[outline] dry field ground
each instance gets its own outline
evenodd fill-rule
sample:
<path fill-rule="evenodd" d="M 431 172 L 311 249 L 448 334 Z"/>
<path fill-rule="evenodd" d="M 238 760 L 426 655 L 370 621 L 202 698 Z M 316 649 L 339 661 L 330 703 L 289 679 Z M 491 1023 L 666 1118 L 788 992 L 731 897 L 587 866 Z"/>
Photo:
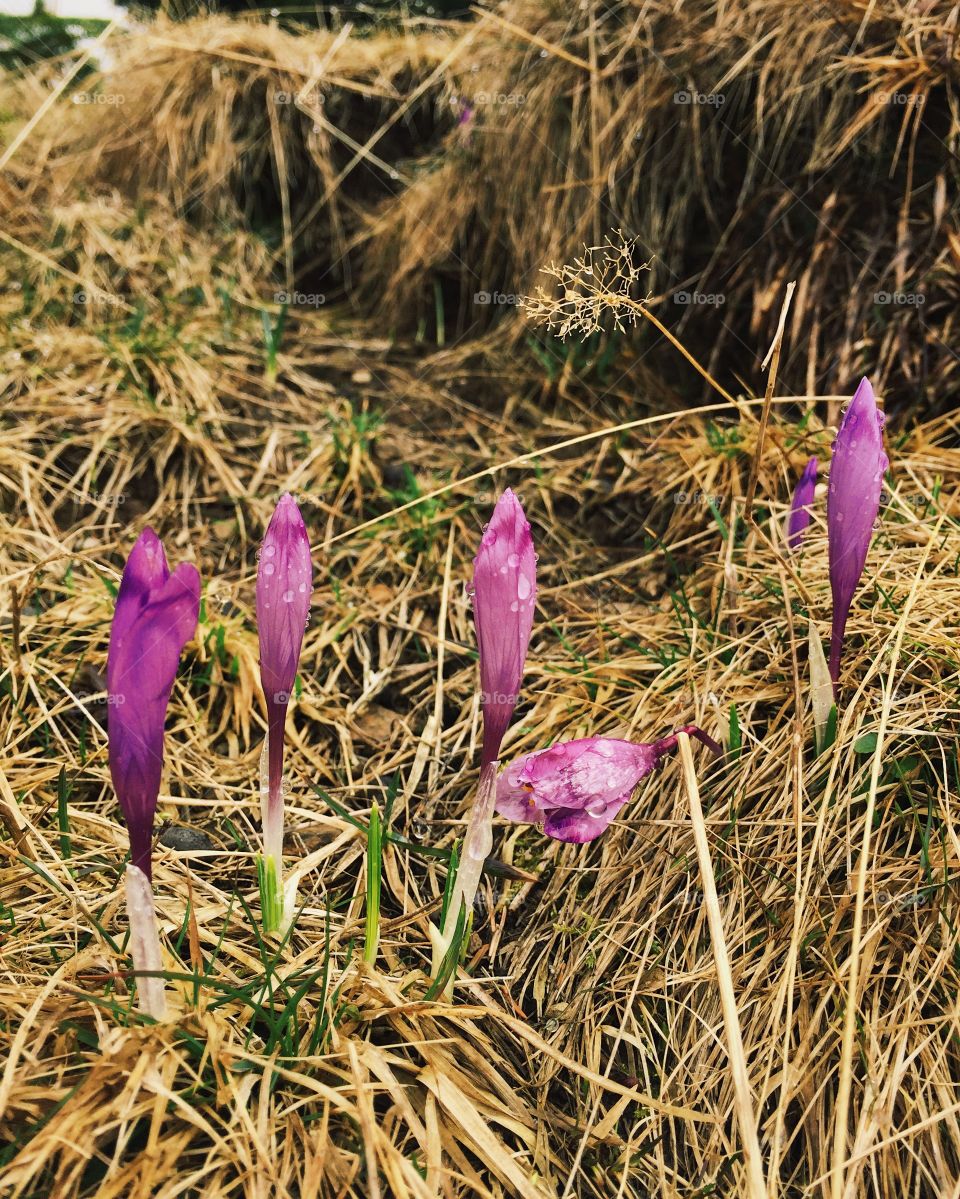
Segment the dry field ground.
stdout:
<path fill-rule="evenodd" d="M 99 72 L 75 56 L 0 83 L 0 1195 L 5 1199 L 350 1199 L 810 1197 L 960 1197 L 960 761 L 957 747 L 960 530 L 956 323 L 960 262 L 957 11 L 947 4 L 512 0 L 456 25 L 430 21 L 305 31 L 217 17 L 107 34 Z M 595 843 L 568 846 L 499 818 L 453 1003 L 432 993 L 428 931 L 476 783 L 480 723 L 475 640 L 466 583 L 482 526 L 504 485 L 521 495 L 537 542 L 540 591 L 524 686 L 503 758 L 590 733 L 648 741 L 693 721 L 724 742 L 724 757 L 669 758 Z M 116 583 L 133 539 L 148 523 L 204 580 L 199 628 L 184 652 L 169 711 L 154 874 L 174 1018 L 157 1025 L 136 1011 L 121 891 L 127 840 L 107 770 L 105 664 Z M 843 401 L 869 373 L 887 410 L 888 487 L 848 630 L 835 743 L 814 751 L 807 627 L 830 633 L 824 497 L 800 554 L 786 554 L 781 533 L 792 487 L 811 453 L 827 464 Z M 254 618 L 255 551 L 281 491 L 297 495 L 314 547 L 315 595 L 287 731 L 287 868 L 302 870 L 298 919 L 282 943 L 257 934 L 258 760 L 265 722 Z M 370 869 L 381 878 L 380 950 L 372 967 L 361 960 Z M 761 366 L 793 281 L 779 364 Z M 372 805 L 386 820 L 382 856 L 367 855 Z M 722 979 L 732 982 L 737 1038 L 722 1002 Z"/>

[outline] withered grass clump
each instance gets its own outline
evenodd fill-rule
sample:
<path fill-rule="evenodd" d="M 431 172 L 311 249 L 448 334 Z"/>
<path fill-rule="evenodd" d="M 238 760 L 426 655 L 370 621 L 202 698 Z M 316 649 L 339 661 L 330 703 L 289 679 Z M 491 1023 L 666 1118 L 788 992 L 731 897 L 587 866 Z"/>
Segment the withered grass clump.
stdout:
<path fill-rule="evenodd" d="M 130 198 L 160 191 L 196 224 L 213 229 L 240 214 L 273 244 L 269 285 L 352 299 L 388 332 L 417 333 L 445 343 L 495 327 L 498 344 L 513 350 L 529 336 L 514 301 L 535 288 L 543 264 L 569 261 L 618 226 L 650 265 L 651 299 L 726 387 L 767 344 L 785 282 L 798 281 L 782 375 L 795 391 L 834 394 L 865 369 L 906 403 L 939 411 L 955 390 L 959 244 L 957 217 L 957 15 L 950 2 L 808 5 L 805 0 L 757 0 L 696 4 L 619 0 L 609 4 L 514 0 L 467 22 L 403 22 L 295 35 L 267 24 L 217 17 L 156 25 L 113 40 L 105 72 L 82 83 L 80 104 L 54 104 L 9 168 L 22 188 L 39 174 L 60 198 L 121 186 Z M 671 361 L 655 354 L 649 361 L 668 375 Z M 696 320 L 703 307 L 719 319 Z"/>

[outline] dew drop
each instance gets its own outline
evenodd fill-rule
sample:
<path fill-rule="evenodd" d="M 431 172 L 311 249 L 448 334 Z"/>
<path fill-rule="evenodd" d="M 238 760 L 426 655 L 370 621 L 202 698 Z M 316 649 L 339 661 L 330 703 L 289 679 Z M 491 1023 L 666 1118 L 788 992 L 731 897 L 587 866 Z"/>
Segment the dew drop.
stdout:
<path fill-rule="evenodd" d="M 274 564 L 268 562 L 265 564 L 263 569 L 266 576 L 270 576 L 274 574 L 275 568 Z"/>
<path fill-rule="evenodd" d="M 519 605 L 518 601 L 512 601 L 510 608 L 511 612 L 517 612 L 519 609 Z"/>
<path fill-rule="evenodd" d="M 285 603 L 289 603 L 293 601 L 294 595 L 293 591 L 288 589 L 283 592 L 282 598 Z"/>
<path fill-rule="evenodd" d="M 515 553 L 511 553 L 508 558 L 507 563 L 510 568 L 514 568 L 518 567 L 520 562 L 519 555 Z"/>
<path fill-rule="evenodd" d="M 530 594 L 531 588 L 529 579 L 525 575 L 521 575 L 517 581 L 517 594 L 520 601 L 526 600 Z"/>
<path fill-rule="evenodd" d="M 269 544 L 263 548 L 263 554 L 267 557 L 271 557 L 275 555 L 276 551 L 275 545 Z"/>
<path fill-rule="evenodd" d="M 298 589 L 299 593 L 303 594 L 307 590 L 305 582 L 300 582 Z"/>

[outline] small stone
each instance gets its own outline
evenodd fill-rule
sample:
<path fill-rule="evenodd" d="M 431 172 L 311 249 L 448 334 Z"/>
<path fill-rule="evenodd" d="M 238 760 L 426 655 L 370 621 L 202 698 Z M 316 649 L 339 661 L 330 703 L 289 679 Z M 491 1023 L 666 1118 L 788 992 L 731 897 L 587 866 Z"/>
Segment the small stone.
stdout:
<path fill-rule="evenodd" d="M 159 844 L 176 852 L 191 855 L 200 852 L 214 850 L 216 847 L 210 836 L 203 830 L 191 827 L 172 825 L 163 832 L 159 839 Z"/>

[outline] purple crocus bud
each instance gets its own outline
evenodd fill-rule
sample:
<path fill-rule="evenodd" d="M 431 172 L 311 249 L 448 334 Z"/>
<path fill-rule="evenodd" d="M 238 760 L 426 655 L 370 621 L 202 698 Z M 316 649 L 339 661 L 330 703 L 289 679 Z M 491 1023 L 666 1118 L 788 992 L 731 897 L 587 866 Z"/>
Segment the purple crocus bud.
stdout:
<path fill-rule="evenodd" d="M 481 768 L 497 760 L 501 743 L 517 702 L 533 620 L 536 592 L 536 560 L 531 530 L 520 503 L 512 491 L 508 489 L 500 496 L 474 561 L 473 588 L 473 608 L 478 644 L 484 730 L 481 759 Z"/>
<path fill-rule="evenodd" d="M 153 824 L 162 773 L 165 716 L 181 651 L 197 628 L 201 581 L 194 565 L 182 562 L 171 575 L 161 542 L 151 527 L 145 529 L 132 549 L 123 572 L 111 628 L 107 669 L 109 765 L 114 786 L 128 827 L 132 863 L 150 880 Z"/>
<path fill-rule="evenodd" d="M 309 540 L 303 518 L 293 497 L 287 493 L 279 499 L 261 546 L 256 583 L 256 604 L 259 640 L 261 681 L 267 710 L 267 739 L 261 761 L 261 799 L 264 854 L 258 866 L 264 931 L 279 932 L 295 900 L 295 879 L 289 896 L 284 893 L 282 865 L 284 806 L 283 783 L 283 746 L 286 714 L 298 667 L 304 633 L 311 603 L 312 575 Z"/>
<path fill-rule="evenodd" d="M 811 519 L 811 507 L 813 503 L 818 471 L 818 459 L 811 456 L 797 484 L 792 500 L 788 523 L 787 534 L 788 547 L 792 550 L 798 549 Z"/>
<path fill-rule="evenodd" d="M 678 746 L 675 733 L 652 743 L 638 743 L 602 737 L 591 737 L 564 742 L 519 757 L 501 772 L 497 784 L 496 809 L 503 816 L 521 822 L 542 824 L 545 834 L 561 841 L 579 843 L 591 841 L 603 832 L 631 797 L 639 782 L 657 766 L 665 754 Z M 682 731 L 701 740 L 719 756 L 721 747 L 695 726 L 687 726 Z"/>
<path fill-rule="evenodd" d="M 830 673 L 834 684 L 838 683 L 841 652 L 846 624 L 853 596 L 863 571 L 878 512 L 884 475 L 889 463 L 882 444 L 883 415 L 878 411 L 873 390 L 867 378 L 863 378 L 842 420 L 834 445 L 829 477 L 827 512 L 829 564 L 833 609 L 830 655 Z"/>
<path fill-rule="evenodd" d="M 260 670 L 268 717 L 269 783 L 271 800 L 279 798 L 282 773 L 285 716 L 296 676 L 311 601 L 312 571 L 307 531 L 296 501 L 286 492 L 277 503 L 261 547 L 256 582 L 256 604 L 260 657 Z"/>

